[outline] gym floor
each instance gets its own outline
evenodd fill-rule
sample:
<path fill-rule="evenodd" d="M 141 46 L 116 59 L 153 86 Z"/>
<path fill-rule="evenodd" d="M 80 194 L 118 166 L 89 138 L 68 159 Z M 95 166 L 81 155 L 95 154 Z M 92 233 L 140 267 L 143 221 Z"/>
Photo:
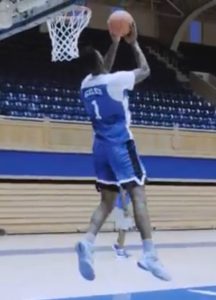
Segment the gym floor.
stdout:
<path fill-rule="evenodd" d="M 141 300 L 145 299 L 152 300 L 208 300 L 216 298 L 216 231 L 171 231 L 169 232 L 155 232 L 154 237 L 162 262 L 170 272 L 173 278 L 172 282 L 164 282 L 157 279 L 147 272 L 143 271 L 136 266 L 136 261 L 140 254 L 140 241 L 138 233 L 129 233 L 127 239 L 128 250 L 132 256 L 128 259 L 117 259 L 111 248 L 116 238 L 116 233 L 103 233 L 98 236 L 95 255 L 96 281 L 88 282 L 81 278 L 77 268 L 77 263 L 74 251 L 74 245 L 81 236 L 76 234 L 48 235 L 38 235 L 8 236 L 0 237 L 0 300 L 67 300 L 71 299 L 96 300 Z"/>

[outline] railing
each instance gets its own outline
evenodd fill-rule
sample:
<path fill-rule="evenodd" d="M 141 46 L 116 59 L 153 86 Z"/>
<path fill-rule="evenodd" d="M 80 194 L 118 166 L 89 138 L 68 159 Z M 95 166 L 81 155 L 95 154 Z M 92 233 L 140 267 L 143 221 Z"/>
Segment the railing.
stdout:
<path fill-rule="evenodd" d="M 0 120 L 0 149 L 26 150 L 33 151 L 73 152 L 82 153 L 91 153 L 92 131 L 90 123 L 57 121 L 32 119 L 23 119 L 2 117 Z M 215 131 L 195 130 L 193 129 L 189 130 L 179 129 L 178 127 L 172 128 L 165 128 L 141 126 L 132 126 L 132 131 L 134 135 L 140 154 L 145 155 L 183 156 L 192 157 L 216 157 L 216 138 Z"/>

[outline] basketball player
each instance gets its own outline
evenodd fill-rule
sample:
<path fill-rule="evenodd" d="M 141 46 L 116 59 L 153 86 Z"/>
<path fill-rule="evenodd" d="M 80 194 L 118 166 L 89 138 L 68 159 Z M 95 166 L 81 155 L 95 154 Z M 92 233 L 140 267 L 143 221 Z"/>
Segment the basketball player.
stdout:
<path fill-rule="evenodd" d="M 127 190 L 132 201 L 136 225 L 140 233 L 142 241 L 142 256 L 138 262 L 138 266 L 143 269 L 150 272 L 158 278 L 168 281 L 170 277 L 163 266 L 160 262 L 153 242 L 150 222 L 144 189 L 145 176 L 145 171 L 138 155 L 136 149 L 132 134 L 129 128 L 130 124 L 130 112 L 128 106 L 128 96 L 127 92 L 134 89 L 135 84 L 140 83 L 150 75 L 150 69 L 145 57 L 137 41 L 137 34 L 136 25 L 133 24 L 129 35 L 125 37 L 125 41 L 130 45 L 137 62 L 137 68 L 131 71 L 124 71 L 113 73 L 109 73 L 113 65 L 116 55 L 120 39 L 114 36 L 112 38 L 113 42 L 108 52 L 104 58 L 99 52 L 93 49 L 87 51 L 86 57 L 88 57 L 86 65 L 88 69 L 89 74 L 83 81 L 81 87 L 81 96 L 88 114 L 91 120 L 94 133 L 93 155 L 95 170 L 97 178 L 97 186 L 101 193 L 101 201 L 98 207 L 93 214 L 88 230 L 83 239 L 76 246 L 76 251 L 78 255 L 78 262 L 81 275 L 88 280 L 94 280 L 95 274 L 93 259 L 93 254 L 95 238 L 106 219 L 113 209 L 114 203 L 119 192 L 120 186 Z"/>
<path fill-rule="evenodd" d="M 115 226 L 115 227 L 118 231 L 118 235 L 116 243 L 113 245 L 113 249 L 115 252 L 117 257 L 120 258 L 127 258 L 130 256 L 127 252 L 125 248 L 125 245 L 126 235 L 129 230 L 133 228 L 133 221 L 130 215 L 129 211 L 129 207 L 130 201 L 131 203 L 130 197 L 126 190 L 120 188 L 120 192 L 115 202 L 114 214 Z"/>

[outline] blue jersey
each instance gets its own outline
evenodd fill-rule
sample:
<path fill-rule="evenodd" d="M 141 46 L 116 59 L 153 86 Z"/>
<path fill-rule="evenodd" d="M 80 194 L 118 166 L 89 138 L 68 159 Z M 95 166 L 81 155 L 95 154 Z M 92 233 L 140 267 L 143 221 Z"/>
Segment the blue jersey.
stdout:
<path fill-rule="evenodd" d="M 105 141 L 113 143 L 121 143 L 133 138 L 130 129 L 131 115 L 129 110 L 128 95 L 128 90 L 133 90 L 135 83 L 135 75 L 133 71 L 122 71 L 111 74 L 101 74 L 96 76 L 88 75 L 83 81 L 81 87 L 81 97 L 84 103 L 87 113 L 90 117 L 96 138 Z"/>

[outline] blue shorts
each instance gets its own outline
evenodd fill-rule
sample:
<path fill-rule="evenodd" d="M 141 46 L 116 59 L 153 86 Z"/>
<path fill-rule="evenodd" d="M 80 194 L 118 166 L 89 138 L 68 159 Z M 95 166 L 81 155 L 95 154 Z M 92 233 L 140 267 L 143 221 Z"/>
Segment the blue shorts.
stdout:
<path fill-rule="evenodd" d="M 113 144 L 107 143 L 97 139 L 95 139 L 93 150 L 93 154 L 95 170 L 97 179 L 97 183 L 104 185 L 111 185 L 119 187 L 128 183 L 134 182 L 138 185 L 143 185 L 145 181 L 146 174 L 145 170 L 137 153 L 134 141 L 130 140 L 124 143 L 118 144 Z"/>

